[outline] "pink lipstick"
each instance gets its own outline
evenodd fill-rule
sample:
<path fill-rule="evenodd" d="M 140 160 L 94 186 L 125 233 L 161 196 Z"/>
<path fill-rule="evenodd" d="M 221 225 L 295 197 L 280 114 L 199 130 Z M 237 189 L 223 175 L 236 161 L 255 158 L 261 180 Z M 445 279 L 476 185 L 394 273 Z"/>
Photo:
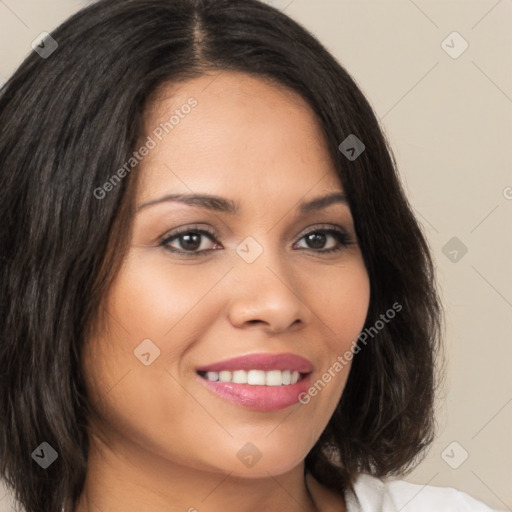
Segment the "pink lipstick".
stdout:
<path fill-rule="evenodd" d="M 197 368 L 197 373 L 202 383 L 211 391 L 219 396 L 245 408 L 261 411 L 274 411 L 286 408 L 298 402 L 298 396 L 307 390 L 310 385 L 310 376 L 313 370 L 312 363 L 305 358 L 290 353 L 278 354 L 254 354 L 235 358 L 214 363 Z"/>

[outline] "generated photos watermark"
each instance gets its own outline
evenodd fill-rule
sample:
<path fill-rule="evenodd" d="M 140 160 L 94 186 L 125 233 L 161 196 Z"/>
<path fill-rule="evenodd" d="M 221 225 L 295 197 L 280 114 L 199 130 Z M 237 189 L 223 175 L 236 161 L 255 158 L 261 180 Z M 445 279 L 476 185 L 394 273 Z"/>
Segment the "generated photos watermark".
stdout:
<path fill-rule="evenodd" d="M 138 150 L 133 152 L 132 156 L 100 187 L 95 188 L 93 193 L 96 198 L 100 200 L 106 197 L 107 193 L 113 190 L 121 181 L 135 167 L 158 145 L 158 142 L 162 141 L 165 135 L 170 133 L 199 103 L 194 97 L 190 97 L 180 108 L 174 110 L 174 114 L 166 121 L 159 124 L 146 139 L 145 143 L 140 146 Z"/>
<path fill-rule="evenodd" d="M 309 387 L 307 391 L 301 392 L 298 396 L 299 402 L 304 405 L 308 404 L 311 400 L 316 395 L 349 364 L 355 354 L 359 353 L 362 349 L 361 344 L 367 345 L 368 335 L 372 338 L 379 333 L 380 330 L 396 316 L 396 314 L 402 310 L 402 305 L 396 302 L 385 313 L 380 315 L 380 319 L 375 322 L 373 326 L 365 328 L 353 342 L 352 340 L 351 348 L 342 355 L 338 355 L 337 359 L 331 365 L 326 372 Z"/>

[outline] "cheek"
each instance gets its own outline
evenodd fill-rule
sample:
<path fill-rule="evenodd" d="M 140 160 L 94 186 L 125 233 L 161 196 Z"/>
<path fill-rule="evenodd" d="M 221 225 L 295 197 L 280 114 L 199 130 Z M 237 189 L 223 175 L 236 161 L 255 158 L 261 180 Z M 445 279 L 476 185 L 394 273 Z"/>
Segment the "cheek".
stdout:
<path fill-rule="evenodd" d="M 366 269 L 361 259 L 353 261 L 351 265 L 316 281 L 317 296 L 316 311 L 323 327 L 325 356 L 316 381 L 312 382 L 303 403 L 308 403 L 315 408 L 315 412 L 326 424 L 340 399 L 351 369 L 354 346 L 364 326 L 370 301 L 370 283 Z M 317 292 L 321 289 L 322 293 Z"/>
<path fill-rule="evenodd" d="M 345 351 L 357 337 L 363 328 L 367 315 L 370 299 L 370 284 L 368 274 L 361 259 L 356 259 L 342 269 L 338 268 L 333 272 L 322 274 L 317 273 L 315 281 L 310 283 L 312 287 L 308 296 L 315 297 L 311 305 L 315 307 L 315 312 L 322 322 L 332 350 Z"/>
<path fill-rule="evenodd" d="M 147 249 L 139 251 L 132 249 L 110 295 L 107 307 L 117 321 L 117 329 L 130 344 L 132 352 L 135 347 L 134 343 L 149 338 L 172 355 L 184 350 L 190 341 L 208 325 L 207 312 L 203 309 L 208 302 L 207 296 L 230 267 L 225 265 L 217 265 L 211 271 L 202 272 L 198 278 L 198 266 L 184 263 L 180 266 L 172 263 L 162 256 L 161 249 L 156 249 L 150 254 Z"/>
<path fill-rule="evenodd" d="M 180 402 L 182 411 L 191 405 L 190 398 L 169 374 L 180 375 L 182 362 L 187 352 L 211 325 L 214 315 L 212 303 L 207 296 L 227 270 L 223 268 L 216 268 L 197 279 L 197 266 L 184 263 L 181 268 L 170 264 L 157 250 L 153 254 L 133 249 L 128 255 L 106 301 L 105 330 L 85 344 L 83 362 L 87 377 L 89 392 L 93 400 L 98 402 L 102 412 L 112 422 L 127 415 L 134 421 L 144 423 L 146 417 L 156 424 L 170 421 L 174 411 L 162 409 L 162 395 Z M 154 413 L 163 414 L 156 422 Z M 140 410 L 134 417 L 132 410 Z"/>

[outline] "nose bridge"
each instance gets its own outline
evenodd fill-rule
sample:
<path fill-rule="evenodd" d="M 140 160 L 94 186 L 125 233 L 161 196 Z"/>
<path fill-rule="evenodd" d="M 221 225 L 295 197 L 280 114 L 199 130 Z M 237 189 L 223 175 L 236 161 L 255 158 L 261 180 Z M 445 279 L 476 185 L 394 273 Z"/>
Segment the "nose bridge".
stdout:
<path fill-rule="evenodd" d="M 281 282 L 288 280 L 286 269 L 286 263 L 283 259 L 282 248 L 272 240 L 272 234 L 260 232 L 256 234 L 247 236 L 236 248 L 236 252 L 237 256 L 235 266 L 238 272 L 247 276 L 243 279 L 249 279 L 254 285 L 263 280 L 271 282 L 281 283 L 281 286 L 286 286 Z M 292 283 L 287 283 L 289 287 Z"/>
<path fill-rule="evenodd" d="M 286 266 L 281 249 L 278 245 L 271 242 L 272 237 L 268 234 L 264 236 L 247 236 L 236 248 L 237 258 L 235 258 L 234 269 L 236 277 L 236 282 L 231 290 L 232 294 L 230 305 L 230 318 L 233 323 L 240 325 L 246 322 L 253 322 L 259 320 L 272 326 L 273 330 L 283 330 L 301 317 L 301 309 L 302 305 L 293 275 Z"/>

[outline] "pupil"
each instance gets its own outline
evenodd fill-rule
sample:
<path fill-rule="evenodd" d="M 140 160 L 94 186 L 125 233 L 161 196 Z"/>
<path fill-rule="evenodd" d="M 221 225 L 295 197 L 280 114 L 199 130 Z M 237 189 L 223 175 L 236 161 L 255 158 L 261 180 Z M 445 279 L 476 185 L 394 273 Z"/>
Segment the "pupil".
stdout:
<path fill-rule="evenodd" d="M 326 235 L 322 233 L 313 233 L 309 235 L 308 236 L 309 242 L 313 242 L 313 248 L 322 248 L 325 243 L 325 237 Z"/>
<path fill-rule="evenodd" d="M 196 234 L 189 235 L 191 234 L 183 235 L 182 236 L 182 245 L 184 249 L 187 249 L 192 250 L 197 249 L 200 245 L 200 237 L 201 235 L 196 233 Z"/>

